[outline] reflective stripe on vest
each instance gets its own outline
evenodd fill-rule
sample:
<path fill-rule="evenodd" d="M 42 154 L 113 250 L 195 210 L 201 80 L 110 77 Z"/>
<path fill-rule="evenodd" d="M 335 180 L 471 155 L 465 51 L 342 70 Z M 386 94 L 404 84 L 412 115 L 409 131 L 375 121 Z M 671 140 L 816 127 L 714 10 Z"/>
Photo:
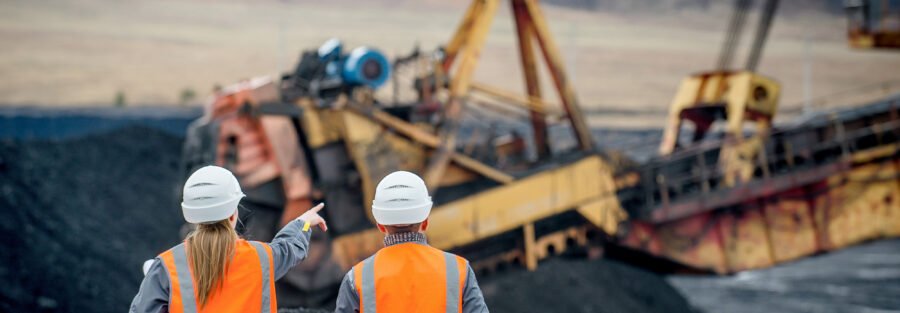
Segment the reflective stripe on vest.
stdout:
<path fill-rule="evenodd" d="M 199 304 L 196 298 L 196 289 L 189 264 L 187 246 L 183 243 L 159 255 L 168 274 L 170 281 L 169 308 L 171 313 L 190 313 L 205 312 L 210 310 L 221 311 L 213 308 L 222 306 L 207 302 L 205 309 L 198 310 Z M 245 262 L 252 259 L 258 261 L 259 268 L 255 264 L 251 267 L 231 264 L 227 275 L 251 275 L 255 277 L 250 281 L 259 282 L 258 289 L 252 291 L 252 294 L 260 295 L 260 303 L 259 312 L 266 313 L 272 313 L 276 312 L 273 293 L 272 295 L 274 274 L 271 267 L 271 249 L 262 243 L 239 240 L 236 246 L 236 250 L 241 250 L 243 254 L 252 253 L 254 257 L 242 258 Z M 246 303 L 224 305 L 232 308 L 237 312 L 245 312 Z M 214 298 L 220 301 L 243 301 L 225 296 Z M 261 271 L 252 270 L 252 272 L 238 273 L 231 273 L 236 268 L 245 271 L 249 269 L 261 269 Z M 251 292 L 246 292 L 238 295 L 246 297 Z M 236 289 L 246 289 L 243 285 Z M 248 248 L 247 244 L 253 248 Z"/>
<path fill-rule="evenodd" d="M 360 313 L 377 313 L 374 271 L 374 255 L 364 260 L 362 268 L 362 296 L 361 301 L 363 304 L 360 309 Z"/>
<path fill-rule="evenodd" d="M 195 298 L 196 293 L 193 282 L 192 275 L 187 258 L 187 250 L 186 245 L 183 243 L 172 249 L 175 267 L 177 275 L 184 313 L 193 313 L 198 312 L 197 307 L 197 302 Z"/>
<path fill-rule="evenodd" d="M 459 303 L 460 305 L 460 289 L 461 289 L 459 276 L 459 269 L 458 271 L 456 256 L 445 252 L 444 255 L 446 271 L 446 313 L 455 313 L 460 312 Z"/>
<path fill-rule="evenodd" d="M 418 244 L 411 243 L 388 247 L 392 249 L 421 250 L 425 249 L 434 250 L 417 254 L 430 256 L 428 268 L 443 269 L 444 283 L 439 292 L 444 296 L 442 308 L 448 313 L 461 313 L 461 289 L 465 279 L 467 263 L 464 259 L 453 254 L 440 251 L 434 248 Z M 384 277 L 378 274 L 385 270 L 385 266 L 395 266 L 384 262 L 389 260 L 380 260 L 376 267 L 376 259 L 383 250 L 368 258 L 353 268 L 355 285 L 360 298 L 360 313 L 377 313 L 379 305 L 378 299 L 394 299 L 408 304 L 409 302 L 397 298 L 410 290 L 397 291 L 393 298 L 381 293 L 391 293 L 393 290 L 378 290 L 379 279 Z M 381 303 L 381 308 L 390 311 L 402 310 L 392 305 L 396 303 Z M 423 290 L 412 290 L 415 298 L 419 301 L 423 297 L 433 297 L 436 295 L 417 293 Z M 430 307 L 415 307 L 419 311 L 435 311 Z M 404 275 L 403 271 L 393 271 L 397 275 Z M 427 279 L 427 277 L 408 277 L 412 279 Z M 409 262 L 409 266 L 418 266 L 416 262 Z M 425 304 L 431 303 L 428 301 L 420 301 Z M 410 269 L 406 274 L 414 272 Z M 408 288 L 414 288 L 411 286 L 402 286 Z"/>
<path fill-rule="evenodd" d="M 262 279 L 262 298 L 261 313 L 265 313 L 270 311 L 270 282 L 269 280 L 271 273 L 269 256 L 263 244 L 259 242 L 251 241 L 250 243 L 253 245 L 257 253 L 262 269 L 261 273 Z"/>

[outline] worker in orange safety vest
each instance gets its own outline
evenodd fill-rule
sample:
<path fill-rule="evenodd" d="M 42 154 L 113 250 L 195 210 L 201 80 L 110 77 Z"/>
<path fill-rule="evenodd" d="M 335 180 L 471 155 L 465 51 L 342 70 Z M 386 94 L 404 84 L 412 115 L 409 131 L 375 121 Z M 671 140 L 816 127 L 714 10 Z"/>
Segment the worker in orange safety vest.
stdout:
<path fill-rule="evenodd" d="M 489 312 L 473 272 L 466 259 L 427 245 L 425 233 L 432 202 L 424 182 L 421 178 L 411 172 L 399 171 L 387 176 L 378 184 L 372 206 L 373 215 L 381 232 L 385 233 L 384 248 L 352 268 L 343 279 L 338 295 L 335 312 L 363 312 L 367 313 L 384 312 Z"/>
<path fill-rule="evenodd" d="M 236 178 L 229 170 L 215 166 L 206 166 L 193 173 L 184 185 L 182 212 L 186 222 L 197 224 L 197 229 L 187 237 L 184 242 L 160 254 L 147 268 L 145 277 L 131 305 L 130 312 L 179 313 L 214 312 L 278 312 L 274 283 L 307 256 L 311 226 L 319 226 L 323 231 L 328 229 L 324 219 L 317 214 L 324 205 L 320 204 L 286 225 L 270 243 L 242 240 L 234 230 L 238 217 L 238 205 L 244 195 Z"/>

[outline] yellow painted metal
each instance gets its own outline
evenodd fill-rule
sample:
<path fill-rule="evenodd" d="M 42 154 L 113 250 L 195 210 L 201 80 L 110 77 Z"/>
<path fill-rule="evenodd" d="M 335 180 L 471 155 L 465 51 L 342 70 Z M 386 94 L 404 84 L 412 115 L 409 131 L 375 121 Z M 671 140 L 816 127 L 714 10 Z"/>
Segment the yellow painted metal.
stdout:
<path fill-rule="evenodd" d="M 441 179 L 439 187 L 459 185 L 465 183 L 470 182 L 477 179 L 480 175 L 478 173 L 462 167 L 451 164 L 447 169 Z"/>
<path fill-rule="evenodd" d="M 619 206 L 618 199 L 613 195 L 602 196 L 597 200 L 578 207 L 577 211 L 595 226 L 602 230 L 607 234 L 613 235 L 617 233 L 619 224 L 628 218 L 627 213 Z"/>
<path fill-rule="evenodd" d="M 428 186 L 436 186 L 440 180 L 450 160 L 450 156 L 455 149 L 458 122 L 462 109 L 462 98 L 466 95 L 485 40 L 497 8 L 499 0 L 477 0 L 482 2 L 481 7 L 475 11 L 471 27 L 465 30 L 465 35 L 457 34 L 453 37 L 464 36 L 462 50 L 462 57 L 450 83 L 450 97 L 444 108 L 444 124 L 439 133 L 440 145 L 434 155 L 430 158 L 428 166 L 425 171 L 423 177 Z"/>
<path fill-rule="evenodd" d="M 530 17 L 535 36 L 538 42 L 542 52 L 550 74 L 553 80 L 560 97 L 563 105 L 570 119 L 577 140 L 581 149 L 587 151 L 593 150 L 593 140 L 576 97 L 574 89 L 572 85 L 567 79 L 561 56 L 550 32 L 539 6 L 535 0 L 523 0 Z"/>
<path fill-rule="evenodd" d="M 365 208 L 373 201 L 375 186 L 383 177 L 397 170 L 417 171 L 424 167 L 425 153 L 421 146 L 399 136 L 395 133 L 388 131 L 365 117 L 349 111 L 341 111 L 342 136 L 348 152 L 361 176 L 364 204 Z M 375 221 L 370 210 L 365 210 L 370 220 Z"/>
<path fill-rule="evenodd" d="M 424 179 L 429 186 L 436 186 L 444 172 L 456 145 L 456 129 L 462 106 L 462 100 L 470 91 L 472 75 L 498 5 L 499 0 L 475 0 L 451 40 L 443 67 L 445 72 L 450 72 L 457 55 L 462 57 L 453 74 L 449 89 L 450 97 L 444 108 L 444 122 L 439 135 L 441 144 L 430 160 L 424 174 Z M 530 0 L 511 0 L 519 36 L 520 50 L 528 92 L 531 97 L 541 99 L 531 40 L 536 39 L 543 54 L 545 62 L 573 127 L 579 146 L 582 150 L 593 151 L 593 140 L 577 101 L 572 85 L 566 78 L 562 60 L 536 1 Z M 548 147 L 544 144 L 546 123 L 544 119 L 542 102 L 529 101 L 539 156 L 548 155 Z"/>
<path fill-rule="evenodd" d="M 384 234 L 380 232 L 377 228 L 371 228 L 364 231 L 355 233 L 348 235 L 341 236 L 332 241 L 333 258 L 341 266 L 343 270 L 347 270 L 362 260 L 372 255 L 384 246 L 383 242 Z"/>
<path fill-rule="evenodd" d="M 874 35 L 873 37 L 871 34 L 856 34 L 858 35 L 848 36 L 848 42 L 851 47 L 855 48 L 866 49 L 873 48 L 875 45 Z"/>
<path fill-rule="evenodd" d="M 454 153 L 449 156 L 454 163 L 450 164 L 457 164 L 500 183 L 506 184 L 511 182 L 515 179 L 510 175 L 505 173 L 469 157 L 461 154 Z M 446 175 L 443 175 L 439 181 L 439 185 Z"/>
<path fill-rule="evenodd" d="M 831 177 L 827 183 L 832 187 L 828 193 L 819 197 L 816 201 L 820 208 L 816 217 L 823 233 L 827 236 L 825 242 L 828 249 L 840 248 L 866 240 L 887 236 L 895 236 L 899 234 L 897 229 L 900 212 L 900 205 L 896 200 L 900 192 L 900 182 L 897 178 L 898 168 L 896 162 L 892 164 L 872 164 L 861 166 L 842 175 Z"/>
<path fill-rule="evenodd" d="M 758 203 L 747 203 L 738 209 L 719 216 L 719 225 L 724 241 L 724 249 L 727 270 L 732 272 L 771 266 L 775 263 L 771 249 L 771 243 L 769 239 L 768 228 Z"/>
<path fill-rule="evenodd" d="M 872 239 L 900 236 L 900 161 L 894 156 L 900 145 L 893 144 L 854 153 L 845 159 L 850 161 L 847 169 L 821 182 L 739 205 L 723 211 L 693 215 L 676 221 L 654 225 L 633 221 L 627 237 L 622 239 L 624 244 L 698 268 L 706 269 L 719 273 L 728 273 L 765 267 L 821 252 L 838 249 Z"/>
<path fill-rule="evenodd" d="M 440 144 L 440 139 L 423 128 L 395 117 L 376 108 L 362 109 L 352 102 L 347 105 L 359 117 L 354 119 L 352 123 L 366 123 L 361 127 L 367 131 L 387 131 L 381 127 L 385 126 L 397 132 L 423 148 L 438 148 Z M 451 162 L 450 167 L 461 166 L 467 170 L 501 183 L 508 183 L 513 180 L 512 176 L 465 155 L 454 152 L 447 153 Z M 449 182 L 458 182 L 460 177 L 459 169 L 453 169 L 453 176 L 448 179 L 447 175 L 441 175 L 433 186 L 438 187 L 453 184 Z M 361 133 L 362 142 L 376 138 L 365 133 Z M 414 172 L 421 172 L 423 168 L 415 168 Z M 372 119 L 363 118 L 365 116 Z"/>
<path fill-rule="evenodd" d="M 373 115 L 388 119 L 394 119 L 391 124 L 396 128 L 388 128 L 354 111 L 341 109 L 327 111 L 332 117 L 330 126 L 340 128 L 340 138 L 345 144 L 352 160 L 360 174 L 364 195 L 364 207 L 373 200 L 375 184 L 392 171 L 401 170 L 421 173 L 424 169 L 430 147 L 436 144 L 430 142 L 433 135 L 423 132 L 414 125 L 392 117 L 383 116 L 384 112 L 374 111 Z M 451 157 L 452 162 L 437 183 L 436 187 L 458 184 L 469 181 L 479 176 L 490 178 L 502 183 L 508 183 L 514 180 L 511 176 L 464 155 L 453 153 Z M 409 137 L 401 136 L 402 132 L 392 131 L 402 129 L 414 135 Z M 370 211 L 366 210 L 370 220 L 374 221 Z M 309 112 L 316 113 L 315 109 Z M 421 142 L 412 139 L 419 139 Z"/>
<path fill-rule="evenodd" d="M 583 246 L 587 244 L 586 234 L 583 227 L 572 227 L 541 236 L 541 237 L 534 242 L 534 258 L 537 260 L 542 260 L 559 254 L 568 249 L 570 242 L 574 245 L 579 246 Z"/>
<path fill-rule="evenodd" d="M 436 246 L 451 247 L 460 246 L 466 243 L 453 235 L 462 232 L 471 231 L 472 236 L 479 239 L 521 227 L 525 223 L 537 220 L 576 206 L 600 196 L 601 192 L 599 182 L 595 177 L 601 175 L 600 167 L 602 162 L 599 157 L 588 157 L 573 164 L 533 175 L 510 184 L 473 195 L 444 205 L 434 211 L 432 216 L 440 222 L 435 224 L 459 224 L 460 228 L 433 227 L 430 232 L 435 234 L 433 242 Z M 450 212 L 472 208 L 472 224 L 467 225 L 450 221 L 459 215 Z"/>
<path fill-rule="evenodd" d="M 476 91 L 500 100 L 511 102 L 513 104 L 521 106 L 526 109 L 533 112 L 537 112 L 545 116 L 557 118 L 559 116 L 565 115 L 565 113 L 555 108 L 561 105 L 544 102 L 540 97 L 530 96 L 524 97 L 515 93 L 497 88 L 493 86 L 489 86 L 481 83 L 473 82 L 471 86 L 472 91 Z"/>
<path fill-rule="evenodd" d="M 485 2 L 484 0 L 477 0 L 471 2 L 465 14 L 462 21 L 458 26 L 453 36 L 446 46 L 445 48 L 446 58 L 448 62 L 444 64 L 443 69 L 444 72 L 450 72 L 452 63 L 461 48 L 467 44 L 467 40 L 470 38 L 469 34 L 475 23 L 476 19 L 482 12 Z"/>
<path fill-rule="evenodd" d="M 438 137 L 423 129 L 380 110 L 381 109 L 358 107 L 352 103 L 349 108 L 360 115 L 366 115 L 376 122 L 402 134 L 412 140 L 432 148 L 439 146 L 440 140 Z"/>
<path fill-rule="evenodd" d="M 538 256 L 537 255 L 537 249 L 535 241 L 534 223 L 528 223 L 523 226 L 524 243 L 525 265 L 527 270 L 534 271 L 537 267 Z"/>
<path fill-rule="evenodd" d="M 685 264 L 699 268 L 711 270 L 722 273 L 726 272 L 726 257 L 721 247 L 722 237 L 717 225 L 717 220 L 709 213 L 692 216 L 673 222 L 657 225 L 653 225 L 640 222 L 632 223 L 629 236 L 622 241 L 630 246 L 637 247 L 652 254 L 660 256 Z"/>
<path fill-rule="evenodd" d="M 691 114 L 704 115 L 701 119 L 716 119 L 714 110 L 719 110 L 724 113 L 726 138 L 720 153 L 719 166 L 724 175 L 724 183 L 729 186 L 749 180 L 756 165 L 761 163 L 760 157 L 765 157 L 759 153 L 769 133 L 775 115 L 780 94 L 780 86 L 776 81 L 749 71 L 736 72 L 712 72 L 693 75 L 683 80 L 671 104 L 667 123 L 659 151 L 661 155 L 671 154 L 678 145 L 677 141 L 684 122 Z M 752 136 L 746 139 L 744 132 L 748 122 L 755 128 Z M 695 125 L 695 132 L 704 127 L 708 129 L 709 125 Z M 692 113 L 691 110 L 707 110 L 703 113 Z M 698 122 L 712 124 L 712 120 Z"/>
<path fill-rule="evenodd" d="M 799 197 L 784 196 L 776 201 L 765 204 L 764 213 L 769 229 L 769 233 L 773 256 L 776 262 L 783 262 L 792 260 L 815 253 L 818 249 L 816 225 L 814 222 L 810 204 L 806 199 Z"/>
<path fill-rule="evenodd" d="M 538 79 L 537 70 L 534 54 L 534 46 L 532 40 L 535 35 L 534 28 L 525 4 L 524 0 L 512 0 L 511 4 L 516 27 L 521 61 L 528 97 L 540 99 L 541 95 L 540 83 Z M 529 105 L 535 145 L 539 159 L 545 158 L 549 153 L 549 147 L 547 144 L 546 123 L 542 103 L 535 101 L 530 101 Z"/>
<path fill-rule="evenodd" d="M 848 43 L 850 47 L 858 49 L 888 48 L 893 49 L 900 48 L 900 30 L 887 30 L 871 33 L 848 33 Z"/>
<path fill-rule="evenodd" d="M 450 93 L 451 97 L 460 97 L 465 95 L 468 91 L 469 86 L 474 70 L 477 65 L 483 46 L 494 17 L 498 4 L 499 0 L 479 0 L 476 2 L 483 2 L 479 10 L 477 10 L 471 27 L 465 35 L 466 39 L 464 41 L 465 45 L 461 46 L 462 52 L 460 64 L 452 76 L 453 78 L 450 85 Z"/>
<path fill-rule="evenodd" d="M 887 0 L 875 1 L 864 1 L 847 1 L 847 37 L 849 45 L 854 48 L 864 49 L 879 48 L 900 48 L 900 28 L 897 27 L 900 23 L 900 15 L 895 4 L 891 4 L 892 1 Z"/>
<path fill-rule="evenodd" d="M 720 107 L 725 110 L 726 126 L 726 132 L 738 140 L 743 138 L 743 132 L 745 121 L 752 121 L 757 123 L 757 130 L 767 129 L 777 110 L 778 100 L 780 96 L 780 85 L 772 79 L 749 71 L 740 71 L 736 72 L 717 72 L 703 73 L 690 76 L 683 80 L 671 104 L 667 122 L 659 152 L 663 155 L 668 155 L 674 151 L 683 120 L 682 113 L 686 110 L 693 108 L 703 108 Z"/>
<path fill-rule="evenodd" d="M 339 113 L 332 110 L 319 110 L 315 108 L 313 102 L 307 98 L 301 98 L 296 104 L 304 110 L 301 124 L 308 143 L 311 148 L 319 148 L 327 144 L 339 141 L 341 134 L 341 129 L 339 122 Z"/>
<path fill-rule="evenodd" d="M 440 249 L 449 249 L 463 246 L 502 233 L 519 229 L 525 225 L 550 216 L 567 211 L 584 207 L 597 212 L 589 212 L 590 216 L 602 215 L 603 219 L 591 219 L 599 221 L 596 226 L 610 228 L 622 221 L 625 217 L 615 196 L 615 185 L 610 167 L 599 156 L 591 155 L 575 162 L 536 174 L 433 208 L 430 218 L 432 222 L 428 229 L 429 243 Z M 342 263 L 353 264 L 377 250 L 381 246 L 373 246 L 367 243 L 378 242 L 383 235 L 374 229 L 337 238 L 334 242 L 334 249 L 350 250 L 343 254 L 352 259 Z M 365 251 L 359 249 L 375 248 Z"/>
<path fill-rule="evenodd" d="M 870 162 L 879 158 L 888 157 L 900 149 L 900 144 L 892 144 L 890 145 L 885 145 L 878 147 L 854 153 L 850 157 L 852 163 L 857 164 L 864 164 Z"/>
<path fill-rule="evenodd" d="M 758 164 L 764 164 L 760 159 L 764 155 L 760 153 L 768 133 L 769 122 L 760 122 L 759 125 L 763 125 L 761 131 L 750 138 L 739 140 L 735 138 L 725 142 L 722 146 L 719 157 L 719 167 L 724 176 L 724 183 L 728 186 L 733 186 L 740 182 L 744 182 L 748 181 L 752 178 L 754 170 Z"/>

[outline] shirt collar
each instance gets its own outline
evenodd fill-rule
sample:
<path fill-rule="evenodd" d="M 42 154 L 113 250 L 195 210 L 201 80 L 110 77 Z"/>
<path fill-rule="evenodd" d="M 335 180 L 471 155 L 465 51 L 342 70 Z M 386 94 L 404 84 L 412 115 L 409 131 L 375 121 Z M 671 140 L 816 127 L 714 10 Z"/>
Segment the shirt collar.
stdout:
<path fill-rule="evenodd" d="M 416 232 L 403 232 L 401 233 L 388 234 L 384 239 L 384 244 L 386 247 L 403 243 L 412 242 L 427 245 L 427 239 L 424 233 Z"/>

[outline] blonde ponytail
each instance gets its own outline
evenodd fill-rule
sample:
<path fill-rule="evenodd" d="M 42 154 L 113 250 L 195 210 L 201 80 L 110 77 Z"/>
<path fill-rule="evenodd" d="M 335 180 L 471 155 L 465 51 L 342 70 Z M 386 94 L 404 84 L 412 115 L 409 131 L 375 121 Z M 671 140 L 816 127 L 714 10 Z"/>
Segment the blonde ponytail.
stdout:
<path fill-rule="evenodd" d="M 212 224 L 199 224 L 196 230 L 189 235 L 187 240 L 189 249 L 190 266 L 196 283 L 197 298 L 202 309 L 214 293 L 223 284 L 227 266 L 233 255 L 237 235 L 230 221 L 226 219 Z"/>

